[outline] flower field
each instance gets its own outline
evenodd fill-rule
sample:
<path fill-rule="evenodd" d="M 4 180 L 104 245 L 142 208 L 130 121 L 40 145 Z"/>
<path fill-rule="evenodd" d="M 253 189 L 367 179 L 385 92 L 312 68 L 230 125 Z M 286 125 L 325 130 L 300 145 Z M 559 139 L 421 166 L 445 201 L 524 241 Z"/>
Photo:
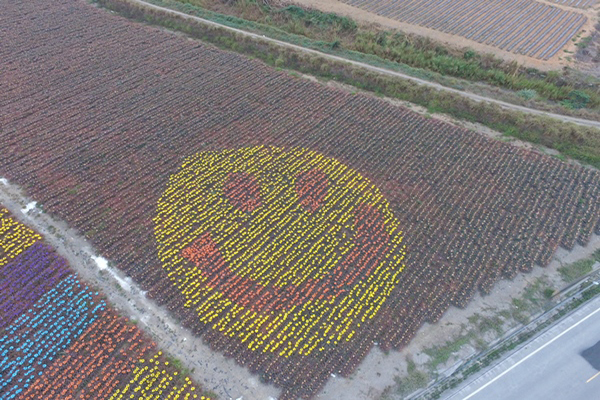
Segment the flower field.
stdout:
<path fill-rule="evenodd" d="M 0 398 L 5 399 L 112 399 L 122 398 L 133 383 L 137 399 L 205 399 L 188 378 L 172 367 L 168 369 L 168 361 L 155 365 L 140 385 L 140 371 L 147 362 L 143 358 L 153 356 L 157 347 L 143 336 L 140 330 L 115 314 L 100 296 L 71 273 L 64 259 L 57 255 L 52 248 L 42 242 L 40 236 L 12 218 L 6 209 L 0 208 L 0 246 L 3 250 L 4 264 L 0 269 L 1 304 L 0 309 Z"/>
<path fill-rule="evenodd" d="M 274 353 L 280 356 L 309 355 L 314 351 L 328 352 L 342 341 L 350 341 L 363 322 L 374 317 L 398 282 L 405 251 L 399 226 L 382 195 L 368 180 L 336 161 L 308 150 L 259 146 L 219 152 L 203 152 L 184 161 L 182 171 L 171 177 L 170 184 L 158 205 L 159 214 L 155 219 L 159 257 L 165 270 L 186 300 L 184 306 L 195 310 L 199 321 L 226 335 L 247 344 L 249 350 Z"/>
<path fill-rule="evenodd" d="M 548 60 L 564 47 L 569 40 L 578 33 L 587 20 L 585 16 L 577 12 L 569 11 L 533 0 L 483 0 L 479 1 L 473 0 L 448 1 L 432 0 L 415 2 L 411 0 L 340 0 L 345 3 L 385 17 L 459 36 L 508 51 L 544 60 Z M 563 1 L 557 0 L 553 2 L 584 8 L 591 5 L 591 1 L 569 0 Z"/>
<path fill-rule="evenodd" d="M 384 349 L 403 347 L 425 321 L 436 322 L 450 305 L 464 306 L 478 290 L 487 294 L 497 281 L 548 263 L 558 246 L 568 248 L 587 243 L 593 232 L 600 233 L 600 174 L 594 170 L 570 164 L 420 115 L 373 97 L 345 93 L 268 68 L 262 63 L 117 17 L 78 0 L 35 0 L 6 4 L 0 14 L 0 26 L 6 38 L 0 50 L 0 114 L 2 118 L 0 176 L 22 186 L 46 211 L 64 219 L 88 238 L 96 248 L 215 349 L 283 388 L 282 398 L 313 397 L 332 373 L 350 374 L 376 342 Z M 113 385 L 118 397 L 139 387 L 134 375 Z M 59 262 L 49 256 L 39 268 L 51 278 L 62 274 Z M 129 372 L 151 377 L 157 374 L 148 363 L 139 361 Z M 67 354 L 74 364 L 84 362 L 85 349 Z M 86 328 L 105 319 L 88 314 Z M 4 312 L 11 325 L 18 320 L 13 309 Z M 97 346 L 92 337 L 78 349 Z M 144 353 L 139 359 L 150 360 L 155 354 Z M 35 301 L 21 293 L 22 303 Z"/>

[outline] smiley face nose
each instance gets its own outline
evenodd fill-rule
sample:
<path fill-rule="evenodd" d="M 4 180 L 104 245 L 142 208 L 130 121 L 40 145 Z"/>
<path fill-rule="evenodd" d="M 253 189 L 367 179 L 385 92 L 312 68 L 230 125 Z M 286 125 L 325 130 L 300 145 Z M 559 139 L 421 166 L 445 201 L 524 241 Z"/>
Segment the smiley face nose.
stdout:
<path fill-rule="evenodd" d="M 237 172 L 228 174 L 224 187 L 224 194 L 233 206 L 243 212 L 251 212 L 262 205 L 260 195 L 260 187 L 255 177 L 251 174 L 243 172 Z"/>
<path fill-rule="evenodd" d="M 211 237 L 209 233 L 204 233 L 189 245 L 183 249 L 181 253 L 182 257 L 197 265 L 202 265 L 208 262 L 215 261 L 219 256 L 219 251 L 217 246 Z"/>

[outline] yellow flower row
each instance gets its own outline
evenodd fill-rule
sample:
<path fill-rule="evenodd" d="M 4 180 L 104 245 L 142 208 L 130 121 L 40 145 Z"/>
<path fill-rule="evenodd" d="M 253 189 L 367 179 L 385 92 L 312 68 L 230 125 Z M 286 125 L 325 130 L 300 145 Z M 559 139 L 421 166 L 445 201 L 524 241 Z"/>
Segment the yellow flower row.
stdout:
<path fill-rule="evenodd" d="M 41 240 L 41 236 L 9 216 L 8 210 L 0 207 L 0 266 L 5 265 L 37 241 Z"/>
<path fill-rule="evenodd" d="M 187 159 L 179 172 L 171 177 L 168 187 L 159 201 L 155 232 L 159 248 L 159 257 L 170 277 L 187 299 L 186 307 L 193 307 L 201 320 L 227 336 L 238 338 L 251 349 L 278 353 L 283 356 L 321 351 L 344 340 L 350 340 L 362 323 L 376 314 L 398 281 L 405 252 L 398 223 L 378 189 L 358 173 L 337 161 L 305 149 L 290 149 L 260 146 L 251 148 L 201 153 Z M 281 288 L 282 294 L 289 285 L 297 286 L 311 282 L 327 284 L 327 277 L 356 247 L 354 232 L 357 208 L 361 204 L 369 204 L 381 214 L 388 240 L 381 239 L 380 246 L 385 246 L 386 251 L 368 277 L 362 277 L 339 296 L 315 296 L 290 302 L 284 309 L 262 312 L 239 303 L 236 299 L 257 300 L 257 293 L 241 293 L 247 288 L 237 282 L 228 282 L 233 274 L 262 287 Z M 251 174 L 260 185 L 261 205 L 251 212 L 240 211 L 224 194 L 223 189 L 228 176 L 235 173 Z M 294 179 L 312 169 L 320 169 L 328 179 L 327 192 L 320 207 L 314 212 L 307 211 L 300 205 Z M 214 241 L 224 262 L 203 266 L 193 265 L 181 255 L 182 251 L 207 231 Z"/>
<path fill-rule="evenodd" d="M 190 378 L 186 377 L 178 385 L 177 380 L 178 371 L 171 373 L 160 365 L 168 366 L 170 362 L 158 360 L 163 352 L 159 352 L 148 360 L 144 359 L 139 359 L 137 365 L 133 372 L 133 377 L 127 385 L 122 389 L 118 389 L 111 395 L 110 400 L 131 399 L 158 400 L 186 400 L 193 399 L 210 400 L 206 397 L 194 393 L 195 389 Z"/>

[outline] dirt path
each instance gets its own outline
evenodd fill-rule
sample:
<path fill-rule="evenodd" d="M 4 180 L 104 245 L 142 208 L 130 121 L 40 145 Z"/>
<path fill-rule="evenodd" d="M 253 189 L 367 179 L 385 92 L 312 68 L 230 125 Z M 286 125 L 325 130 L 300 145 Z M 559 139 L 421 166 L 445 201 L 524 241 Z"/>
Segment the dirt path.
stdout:
<path fill-rule="evenodd" d="M 68 260 L 71 267 L 84 281 L 100 290 L 119 313 L 137 321 L 139 326 L 165 351 L 181 361 L 183 365 L 193 372 L 192 377 L 207 389 L 215 393 L 221 399 L 251 399 L 264 400 L 277 398 L 280 389 L 260 383 L 257 376 L 240 366 L 232 359 L 226 358 L 218 352 L 214 352 L 197 337 L 188 330 L 181 327 L 168 314 L 166 309 L 149 300 L 132 280 L 124 277 L 122 273 L 98 256 L 90 244 L 64 222 L 53 218 L 39 209 L 32 200 L 25 197 L 18 187 L 0 177 L 0 204 L 6 208 L 19 220 L 43 235 L 46 242 L 53 246 L 61 256 Z"/>
<path fill-rule="evenodd" d="M 161 11 L 167 14 L 178 16 L 184 19 L 196 21 L 211 26 L 219 27 L 242 35 L 306 53 L 316 55 L 331 60 L 343 62 L 385 75 L 392 76 L 408 80 L 440 90 L 451 92 L 464 96 L 472 100 L 480 102 L 487 102 L 496 104 L 503 108 L 530 114 L 548 116 L 565 122 L 569 122 L 585 126 L 600 128 L 600 121 L 595 121 L 562 115 L 534 109 L 509 103 L 499 100 L 459 90 L 441 85 L 437 83 L 424 80 L 398 72 L 333 55 L 328 54 L 315 50 L 296 45 L 239 29 L 230 27 L 208 20 L 190 15 L 163 7 L 154 5 L 141 0 L 122 0 L 135 4 L 142 5 L 147 8 L 152 10 Z"/>

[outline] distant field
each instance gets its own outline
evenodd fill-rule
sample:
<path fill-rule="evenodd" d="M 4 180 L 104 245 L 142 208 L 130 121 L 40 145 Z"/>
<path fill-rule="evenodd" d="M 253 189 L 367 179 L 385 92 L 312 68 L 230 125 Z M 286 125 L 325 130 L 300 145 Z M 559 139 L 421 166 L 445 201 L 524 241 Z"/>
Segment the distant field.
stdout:
<path fill-rule="evenodd" d="M 459 36 L 504 50 L 544 60 L 548 60 L 564 47 L 567 43 L 582 27 L 587 19 L 584 15 L 531 0 L 401 0 L 340 0 L 345 3 L 385 17 L 397 20 L 401 22 L 420 26 Z M 590 0 L 566 0 L 559 3 L 588 4 Z"/>
<path fill-rule="evenodd" d="M 581 8 L 587 8 L 592 6 L 597 3 L 597 0 L 548 0 L 548 1 L 559 4 L 572 7 Z"/>

